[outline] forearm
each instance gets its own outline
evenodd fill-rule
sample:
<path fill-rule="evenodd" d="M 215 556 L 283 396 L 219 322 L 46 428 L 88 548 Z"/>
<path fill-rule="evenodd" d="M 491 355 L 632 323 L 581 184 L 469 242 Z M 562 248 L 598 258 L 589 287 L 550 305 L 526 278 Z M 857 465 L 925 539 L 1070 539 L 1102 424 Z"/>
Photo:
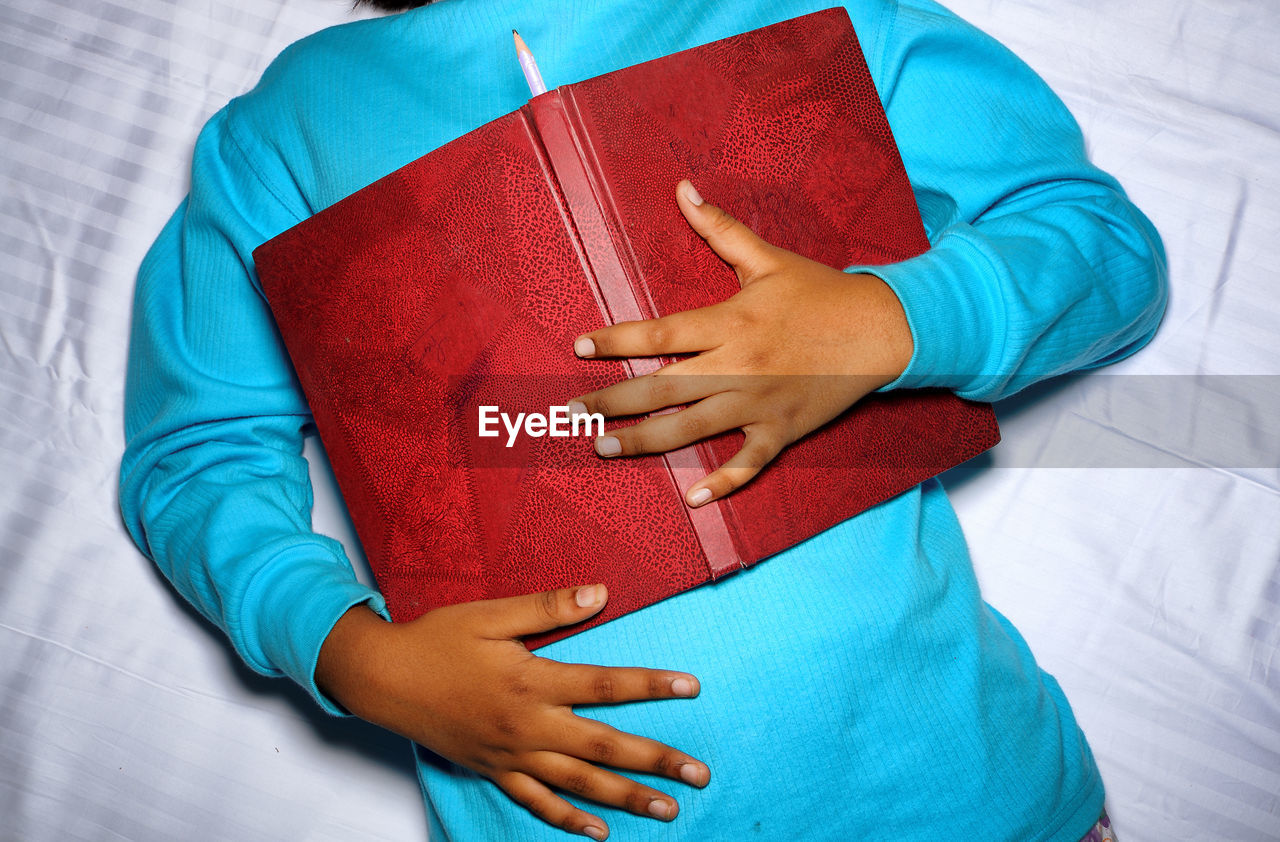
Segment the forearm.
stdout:
<path fill-rule="evenodd" d="M 142 435 L 134 438 L 122 470 L 121 501 L 125 517 L 140 545 L 176 589 L 206 617 L 225 631 L 238 654 L 254 669 L 267 675 L 288 675 L 303 685 L 330 711 L 337 711 L 318 691 L 312 679 L 316 656 L 331 626 L 352 604 L 369 602 L 382 611 L 381 597 L 356 580 L 340 544 L 310 531 L 310 491 L 304 460 L 290 449 L 301 444 L 296 418 L 215 421 L 144 445 Z M 286 432 L 293 425 L 296 442 Z"/>
<path fill-rule="evenodd" d="M 1158 234 L 1112 178 L 1089 164 L 1079 129 L 1061 102 L 1031 70 L 997 43 L 924 1 L 903 4 L 879 61 L 881 91 L 933 246 L 926 255 L 889 267 L 855 267 L 882 277 L 899 295 L 911 326 L 915 352 L 905 374 L 890 387 L 945 386 L 967 397 L 995 400 L 1044 377 L 1112 361 L 1134 351 L 1153 335 L 1167 296 L 1164 257 Z"/>
<path fill-rule="evenodd" d="M 1111 362 L 1130 354 L 1151 338 L 1159 322 L 1165 299 L 1165 267 L 1158 237 L 1123 197 L 1088 182 L 1064 182 L 1042 189 L 1056 198 L 1037 197 L 1035 208 L 1003 210 L 1005 216 L 947 225 L 928 254 L 896 266 L 871 269 L 896 291 L 908 316 L 915 350 L 903 376 L 891 387 L 945 387 L 972 399 L 996 401 L 1040 379 Z"/>

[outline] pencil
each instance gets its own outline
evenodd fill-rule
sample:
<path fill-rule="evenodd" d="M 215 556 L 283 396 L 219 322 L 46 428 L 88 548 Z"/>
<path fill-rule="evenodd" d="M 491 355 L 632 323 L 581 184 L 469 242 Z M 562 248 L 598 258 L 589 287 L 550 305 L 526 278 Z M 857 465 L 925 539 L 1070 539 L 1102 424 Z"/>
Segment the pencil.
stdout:
<path fill-rule="evenodd" d="M 518 60 L 527 82 L 533 96 L 548 92 L 532 53 L 518 33 L 513 29 L 513 34 Z"/>

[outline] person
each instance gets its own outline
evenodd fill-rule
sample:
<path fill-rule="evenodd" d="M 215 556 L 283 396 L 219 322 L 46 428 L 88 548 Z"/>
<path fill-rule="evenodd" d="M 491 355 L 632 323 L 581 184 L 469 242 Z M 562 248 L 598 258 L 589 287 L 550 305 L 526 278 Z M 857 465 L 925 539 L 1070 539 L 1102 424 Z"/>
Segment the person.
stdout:
<path fill-rule="evenodd" d="M 523 103 L 528 96 L 511 54 L 510 29 L 519 29 L 553 84 L 587 77 L 819 9 L 807 0 L 653 3 L 630 0 L 443 0 L 437 3 L 378 3 L 395 14 L 327 29 L 286 49 L 252 90 L 214 115 L 196 141 L 190 191 L 139 269 L 128 375 L 120 502 L 130 534 L 186 598 L 226 631 L 235 650 L 257 671 L 297 679 L 329 713 L 355 713 L 413 739 L 432 839 L 559 839 L 566 833 L 629 839 L 983 839 L 1071 842 L 1102 832 L 1103 782 L 1065 697 L 1012 626 L 981 599 L 960 526 L 938 480 L 931 480 L 745 571 L 529 652 L 519 637 L 590 617 L 608 597 L 600 585 L 436 609 L 409 623 L 389 624 L 380 594 L 358 583 L 340 545 L 310 530 L 311 491 L 301 448 L 310 418 L 253 272 L 252 248 L 382 175 Z M 933 246 L 926 254 L 891 266 L 826 270 L 761 241 L 685 182 L 672 192 L 687 220 L 738 272 L 745 286 L 730 302 L 655 325 L 621 325 L 583 335 L 575 348 L 583 357 L 697 351 L 692 359 L 737 383 L 719 398 L 703 395 L 701 426 L 747 428 L 743 458 L 697 485 L 691 506 L 731 492 L 778 450 L 873 389 L 941 387 L 978 400 L 997 400 L 1037 380 L 1122 359 L 1151 339 L 1164 308 L 1165 278 L 1160 238 L 1114 180 L 1087 162 L 1078 126 L 1042 81 L 1007 50 L 930 0 L 854 0 L 846 5 L 894 131 Z M 668 449 L 689 433 L 650 421 L 597 446 L 602 455 Z M 578 399 L 584 406 L 647 409 L 654 396 L 630 382 Z M 816 370 L 846 374 L 843 392 L 806 395 L 784 375 Z"/>

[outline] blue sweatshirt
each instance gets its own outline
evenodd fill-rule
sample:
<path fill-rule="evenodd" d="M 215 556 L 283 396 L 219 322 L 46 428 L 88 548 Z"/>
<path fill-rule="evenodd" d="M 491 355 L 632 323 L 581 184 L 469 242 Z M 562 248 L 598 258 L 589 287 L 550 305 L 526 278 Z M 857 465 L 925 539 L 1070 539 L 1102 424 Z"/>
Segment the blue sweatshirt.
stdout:
<path fill-rule="evenodd" d="M 531 42 L 550 85 L 570 82 L 822 8 L 809 0 L 564 0 L 445 0 L 414 11 L 329 29 L 291 46 L 268 68 L 259 85 L 212 117 L 196 144 L 190 193 L 161 234 L 140 270 L 130 353 L 120 505 L 132 536 L 184 596 L 227 633 L 237 652 L 258 672 L 294 677 L 335 714 L 312 678 L 319 648 L 338 616 L 363 601 L 384 612 L 381 596 L 358 583 L 340 544 L 310 531 L 311 490 L 301 448 L 310 417 L 254 275 L 251 249 L 313 213 L 426 152 L 522 104 L 529 96 L 512 54 L 511 28 Z M 545 647 L 538 653 L 557 660 L 678 669 L 700 677 L 699 698 L 579 709 L 616 727 L 662 741 L 709 763 L 713 782 L 702 791 L 637 774 L 681 802 L 681 815 L 671 825 L 597 806 L 617 839 L 967 839 L 1076 842 L 1100 815 L 1104 792 L 1088 747 L 1056 682 L 1039 669 L 1017 630 L 981 600 L 960 527 L 940 485 L 932 480 L 749 570 Z M 893 387 L 939 386 L 976 399 L 996 400 L 1038 379 L 1119 359 L 1150 339 L 1165 305 L 1164 262 L 1158 236 L 1111 178 L 1087 163 L 1078 127 L 1042 80 L 1002 47 L 928 0 L 861 0 L 848 6 L 918 198 L 933 248 L 911 261 L 873 269 L 902 299 L 915 341 L 915 356 Z M 511 801 L 491 782 L 418 751 L 433 839 L 565 839 Z"/>

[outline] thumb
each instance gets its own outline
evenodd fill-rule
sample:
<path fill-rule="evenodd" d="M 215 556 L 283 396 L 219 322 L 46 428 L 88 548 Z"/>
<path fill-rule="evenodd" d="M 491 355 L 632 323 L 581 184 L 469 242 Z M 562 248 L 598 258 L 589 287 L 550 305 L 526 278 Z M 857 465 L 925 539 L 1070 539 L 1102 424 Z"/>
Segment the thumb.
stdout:
<path fill-rule="evenodd" d="M 686 219 L 695 232 L 704 239 L 717 254 L 734 268 L 743 286 L 747 285 L 765 270 L 767 261 L 771 258 L 773 248 L 745 225 L 719 207 L 706 203 L 691 182 L 683 179 L 677 186 L 677 203 Z"/>
<path fill-rule="evenodd" d="M 484 636 L 492 638 L 515 638 L 548 631 L 582 621 L 596 614 L 604 605 L 608 595 L 603 583 L 573 588 L 567 588 L 511 597 L 479 601 L 469 604 L 481 613 L 477 625 Z"/>

